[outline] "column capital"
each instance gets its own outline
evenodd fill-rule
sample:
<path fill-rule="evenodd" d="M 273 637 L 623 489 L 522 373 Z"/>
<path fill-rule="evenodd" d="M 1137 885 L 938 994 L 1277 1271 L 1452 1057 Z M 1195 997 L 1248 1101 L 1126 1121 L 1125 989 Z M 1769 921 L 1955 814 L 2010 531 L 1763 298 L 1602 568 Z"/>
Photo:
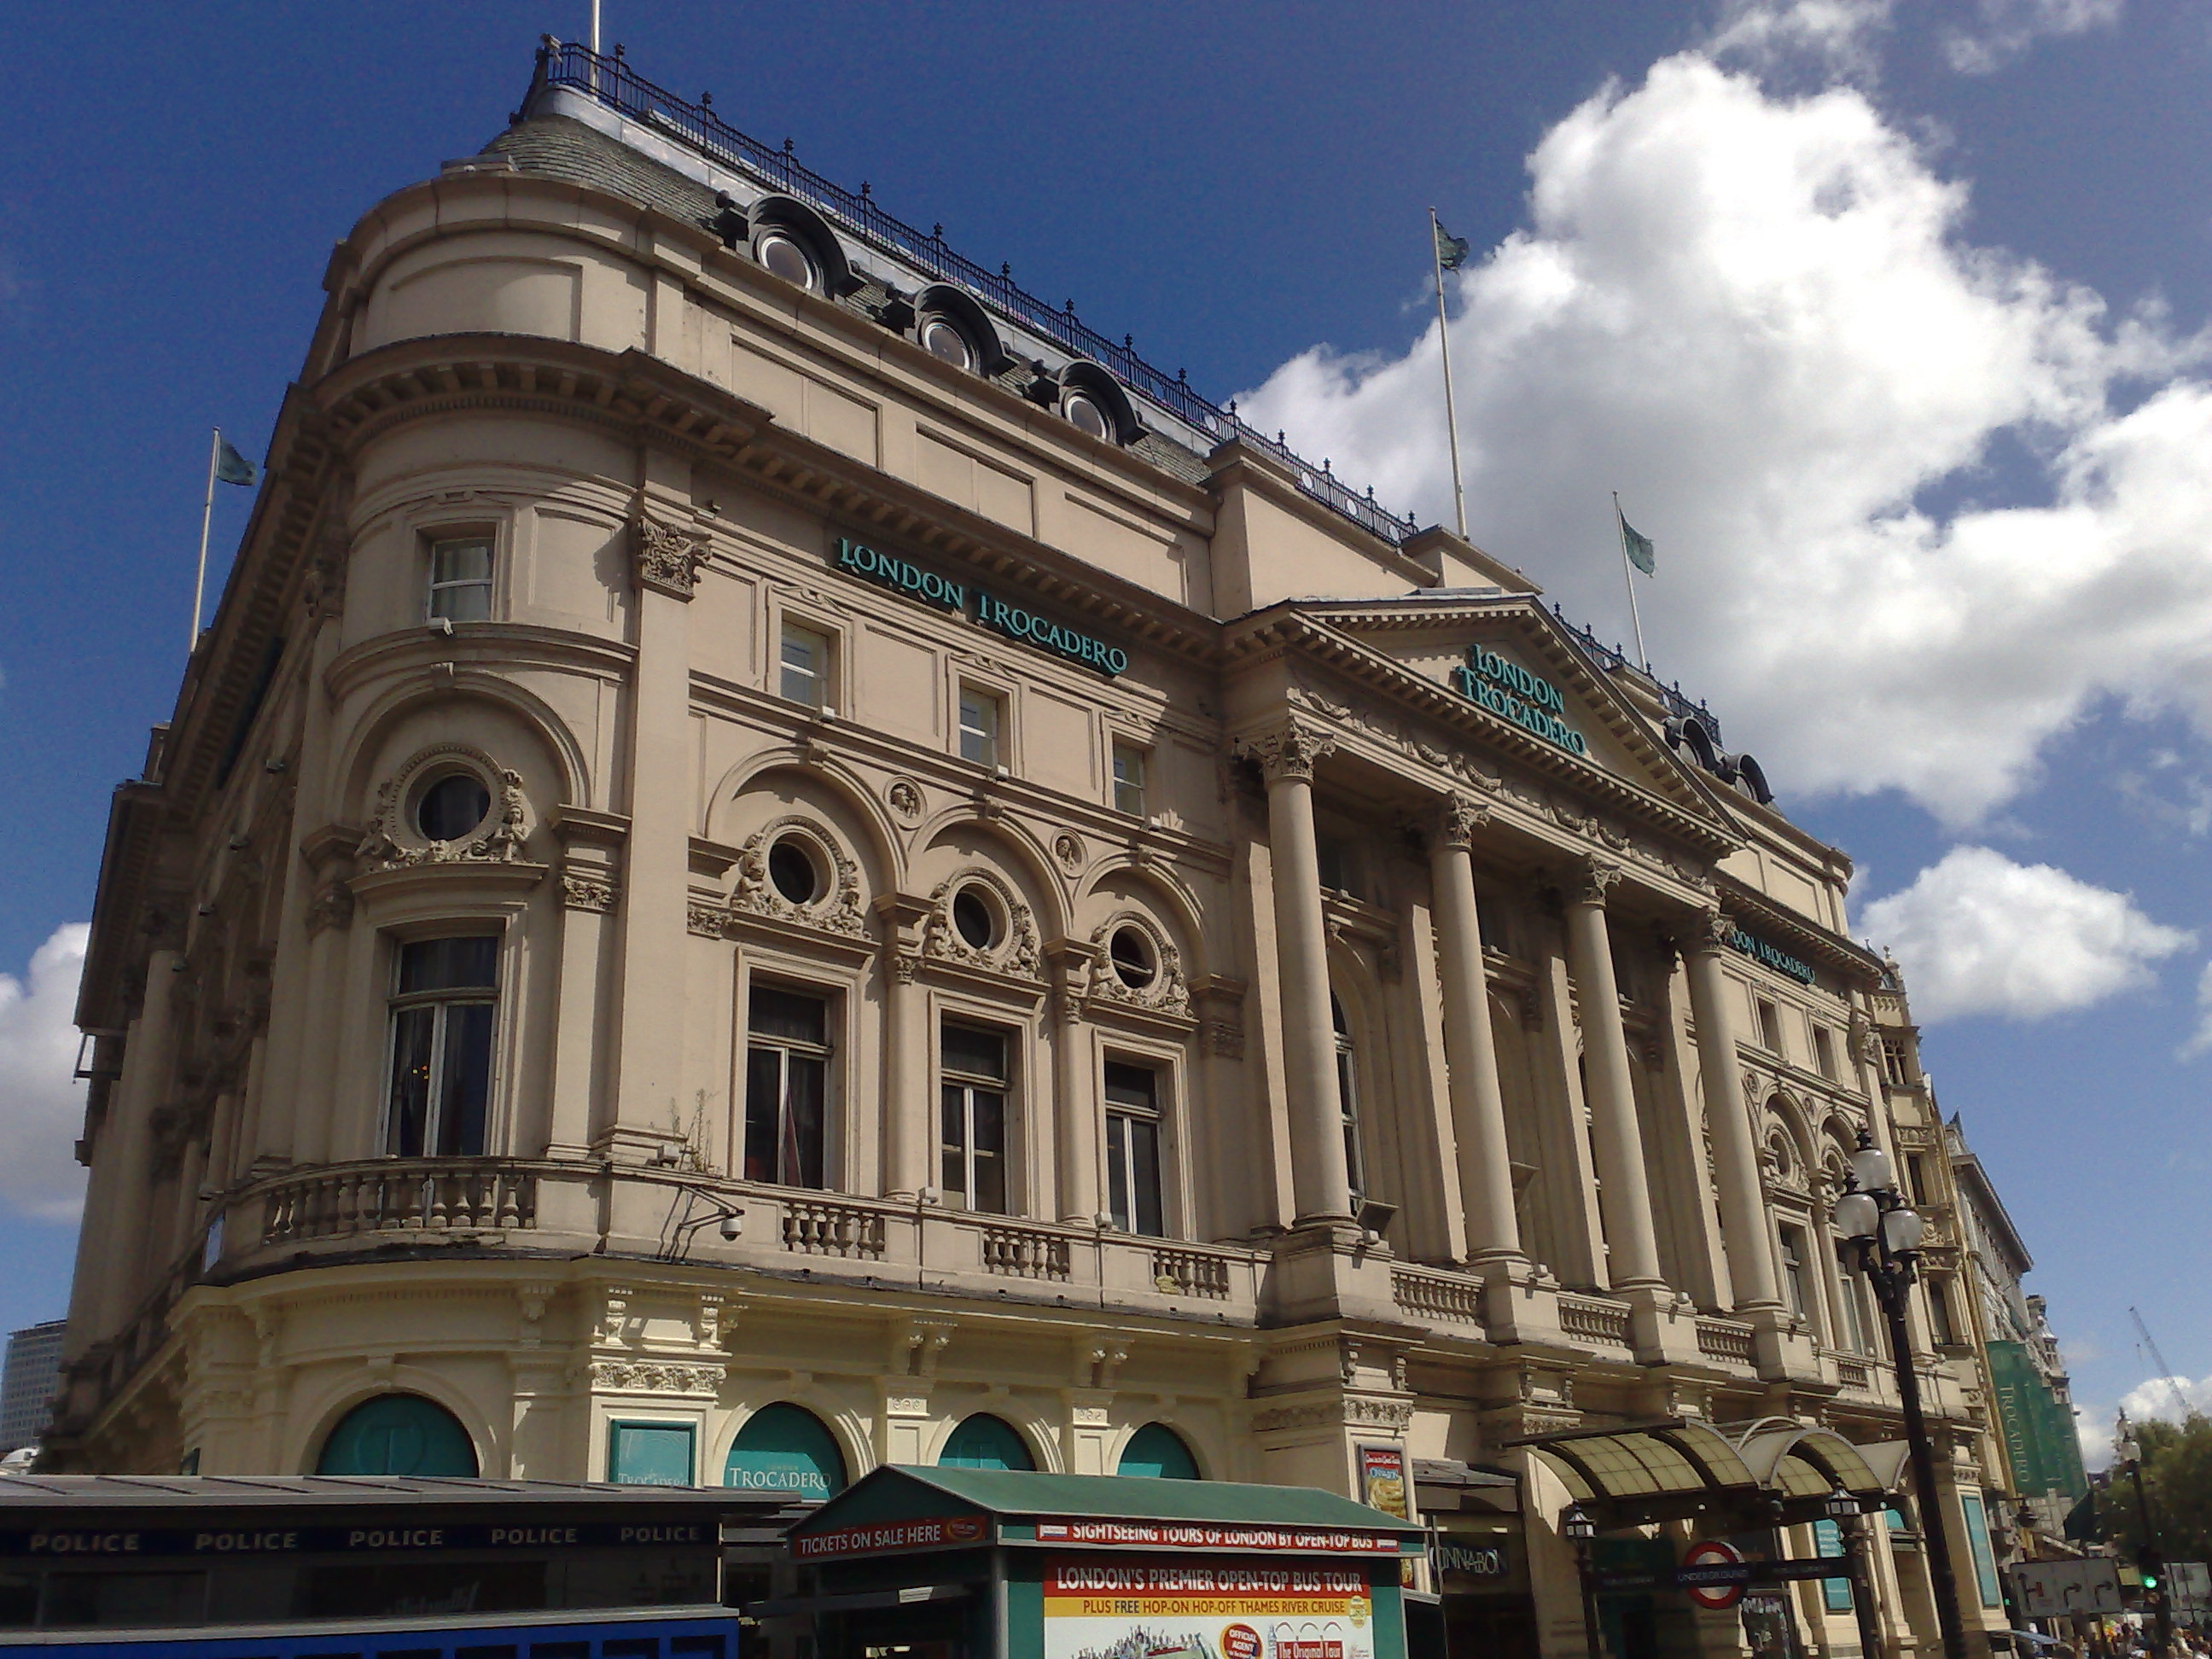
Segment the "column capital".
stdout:
<path fill-rule="evenodd" d="M 1623 878 L 1624 872 L 1619 865 L 1601 859 L 1590 858 L 1583 860 L 1571 869 L 1564 884 L 1568 903 L 1586 904 L 1603 908 L 1609 890 Z"/>
<path fill-rule="evenodd" d="M 1682 939 L 1685 953 L 1692 956 L 1718 953 L 1730 944 L 1738 928 L 1735 918 L 1722 909 L 1711 908 L 1697 912 L 1685 928 Z"/>
<path fill-rule="evenodd" d="M 693 595 L 698 569 L 709 556 L 709 544 L 704 533 L 670 525 L 641 513 L 632 522 L 632 550 L 635 574 L 639 586 L 688 602 Z"/>
<path fill-rule="evenodd" d="M 1334 740 L 1292 720 L 1273 731 L 1241 740 L 1242 750 L 1259 763 L 1266 781 L 1271 784 L 1285 778 L 1310 782 L 1318 763 L 1335 749 Z"/>
<path fill-rule="evenodd" d="M 1474 800 L 1456 793 L 1448 793 L 1431 805 L 1424 824 L 1434 845 L 1463 850 L 1471 848 L 1474 834 L 1491 821 L 1492 807 L 1486 803 Z"/>

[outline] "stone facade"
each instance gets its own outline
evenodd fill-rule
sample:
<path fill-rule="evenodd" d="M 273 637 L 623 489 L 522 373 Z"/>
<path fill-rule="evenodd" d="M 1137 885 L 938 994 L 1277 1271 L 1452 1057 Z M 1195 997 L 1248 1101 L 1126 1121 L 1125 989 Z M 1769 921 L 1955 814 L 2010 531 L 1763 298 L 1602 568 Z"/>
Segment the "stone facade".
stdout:
<path fill-rule="evenodd" d="M 1826 1209 L 1858 1134 L 1895 1137 L 1880 1039 L 1883 969 L 1845 934 L 1846 858 L 1790 824 L 1686 704 L 1560 623 L 1523 575 L 1443 531 L 1383 535 L 1258 434 L 1207 432 L 869 239 L 575 90 L 545 85 L 493 149 L 377 204 L 336 249 L 323 318 L 283 414 L 239 569 L 139 779 L 118 793 L 82 1005 L 98 1041 L 84 1152 L 94 1173 L 51 1467 L 113 1471 L 310 1471 L 343 1413 L 381 1392 L 421 1394 L 460 1421 L 485 1474 L 602 1480 L 616 1423 L 689 1425 L 707 1483 L 752 1413 L 788 1401 L 828 1425 L 848 1468 L 933 1459 L 971 1413 L 1011 1423 L 1040 1468 L 1110 1473 L 1139 1428 L 1171 1426 L 1206 1476 L 1353 1489 L 1356 1448 L 1517 1468 L 1519 1435 L 1664 1417 L 1797 1417 L 1872 1442 L 1899 1432 L 1881 1338 L 1829 1247 Z M 1528 1552 L 1546 1651 L 1579 1647 L 1581 1628 L 1548 1476 L 1531 1475 Z M 1971 1369 L 1928 1351 L 1928 1389 L 1966 1459 L 1984 1410 Z M 1932 1631 L 1913 1555 L 1877 1570 L 1889 1629 Z M 1823 1651 L 1856 1649 L 1812 1586 L 1800 1601 Z M 926 343 L 933 319 L 969 329 L 964 363 Z M 800 246 L 808 287 L 776 274 L 777 235 Z"/>

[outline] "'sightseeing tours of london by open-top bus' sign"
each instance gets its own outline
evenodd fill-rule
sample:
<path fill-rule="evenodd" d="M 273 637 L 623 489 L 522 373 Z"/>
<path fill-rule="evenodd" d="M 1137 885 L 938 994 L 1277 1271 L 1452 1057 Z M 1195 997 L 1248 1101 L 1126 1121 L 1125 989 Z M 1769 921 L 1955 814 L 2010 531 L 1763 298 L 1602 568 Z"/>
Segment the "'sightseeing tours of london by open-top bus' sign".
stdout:
<path fill-rule="evenodd" d="M 1484 646 L 1469 645 L 1465 663 L 1453 665 L 1451 682 L 1470 701 L 1572 755 L 1587 757 L 1588 745 L 1584 737 L 1564 719 L 1564 698 L 1556 685 Z"/>
<path fill-rule="evenodd" d="M 869 579 L 921 602 L 965 613 L 984 627 L 1113 678 L 1128 669 L 1127 652 L 1000 599 L 978 586 L 944 577 L 903 559 L 840 536 L 833 556 L 836 567 Z"/>

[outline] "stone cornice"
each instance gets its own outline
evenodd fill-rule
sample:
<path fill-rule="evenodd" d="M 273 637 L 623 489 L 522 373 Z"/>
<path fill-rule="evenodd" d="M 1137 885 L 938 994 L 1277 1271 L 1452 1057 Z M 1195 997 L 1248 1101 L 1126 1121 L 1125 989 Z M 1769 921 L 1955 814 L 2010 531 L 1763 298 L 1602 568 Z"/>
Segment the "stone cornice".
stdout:
<path fill-rule="evenodd" d="M 1796 950 L 1853 986 L 1869 989 L 1881 983 L 1885 969 L 1880 958 L 1858 944 L 1784 906 L 1739 879 L 1724 873 L 1717 873 L 1716 883 L 1721 906 L 1747 931 L 1764 935 L 1777 946 Z"/>
<path fill-rule="evenodd" d="M 628 678 L 635 659 L 635 647 L 626 642 L 532 624 L 485 622 L 455 623 L 451 635 L 417 627 L 372 636 L 348 648 L 331 663 L 323 682 L 332 697 L 343 700 L 381 676 L 420 677 L 433 662 L 492 666 L 512 672 L 547 669 L 586 674 L 615 684 Z"/>

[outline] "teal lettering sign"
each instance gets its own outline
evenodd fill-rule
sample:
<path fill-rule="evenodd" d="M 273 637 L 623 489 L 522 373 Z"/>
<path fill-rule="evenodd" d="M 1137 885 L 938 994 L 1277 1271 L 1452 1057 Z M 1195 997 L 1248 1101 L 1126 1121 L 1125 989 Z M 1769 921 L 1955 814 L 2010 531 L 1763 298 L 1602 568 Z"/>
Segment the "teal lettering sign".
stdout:
<path fill-rule="evenodd" d="M 1564 719 L 1564 698 L 1556 685 L 1481 645 L 1469 646 L 1465 662 L 1452 668 L 1452 684 L 1464 696 L 1569 753 L 1585 757 L 1589 750 L 1585 738 Z"/>
<path fill-rule="evenodd" d="M 1731 946 L 1740 952 L 1808 986 L 1814 982 L 1814 971 L 1810 965 L 1769 944 L 1738 929 L 1730 939 Z"/>
<path fill-rule="evenodd" d="M 608 1481 L 618 1485 L 688 1486 L 693 1484 L 693 1428 L 688 1425 L 615 1422 L 610 1425 Z"/>
<path fill-rule="evenodd" d="M 836 541 L 836 565 L 926 604 L 969 615 L 975 622 L 1007 637 L 1034 646 L 1111 678 L 1127 671 L 1129 659 L 1124 651 L 975 587 L 842 537 Z"/>

